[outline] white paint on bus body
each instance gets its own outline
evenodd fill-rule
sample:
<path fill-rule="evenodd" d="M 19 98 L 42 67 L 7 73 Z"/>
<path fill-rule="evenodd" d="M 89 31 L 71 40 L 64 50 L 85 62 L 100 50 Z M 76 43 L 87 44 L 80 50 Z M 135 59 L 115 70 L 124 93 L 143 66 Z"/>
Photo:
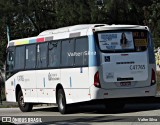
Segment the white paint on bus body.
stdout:
<path fill-rule="evenodd" d="M 94 100 L 95 99 L 117 98 L 126 97 L 133 97 L 156 96 L 156 85 L 150 85 L 151 83 L 152 68 L 155 72 L 155 64 L 149 64 L 148 51 L 132 53 L 133 52 L 124 53 L 126 56 L 122 56 L 123 53 L 103 53 L 98 50 L 99 54 L 94 55 L 89 53 L 88 61 L 88 67 L 71 68 L 50 69 L 40 70 L 36 70 L 22 71 L 15 74 L 7 80 L 5 84 L 6 90 L 6 95 L 7 101 L 16 102 L 15 89 L 16 85 L 20 85 L 23 93 L 25 102 L 40 103 L 56 103 L 56 88 L 57 84 L 61 84 L 64 89 L 67 104 L 72 103 Z M 43 34 L 37 37 L 45 36 L 45 37 L 49 36 L 53 36 L 55 41 L 56 40 L 69 38 L 70 33 L 80 32 L 80 36 L 88 36 L 89 41 L 89 51 L 92 51 L 97 48 L 95 47 L 97 44 L 93 36 L 93 30 L 98 31 L 102 31 L 118 29 L 142 29 L 146 30 L 146 27 L 138 26 L 108 26 L 94 27 L 94 25 L 91 25 L 86 28 L 79 30 L 61 33 L 51 34 L 48 35 L 47 32 L 43 35 Z M 94 87 L 94 77 L 97 71 L 99 71 L 101 88 Z M 95 58 L 96 56 L 96 60 L 100 59 L 98 62 L 94 62 Z M 145 91 L 149 91 L 149 93 L 145 93 Z M 16 40 L 10 41 L 15 42 Z"/>

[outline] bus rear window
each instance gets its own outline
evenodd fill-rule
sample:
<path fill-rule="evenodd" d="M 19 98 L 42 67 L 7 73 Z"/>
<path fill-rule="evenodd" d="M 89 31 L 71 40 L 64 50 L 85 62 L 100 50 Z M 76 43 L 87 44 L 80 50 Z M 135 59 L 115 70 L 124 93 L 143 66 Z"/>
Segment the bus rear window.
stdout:
<path fill-rule="evenodd" d="M 124 30 L 126 31 L 112 31 L 98 32 L 98 40 L 99 46 L 102 51 L 145 51 L 147 47 L 147 31 L 141 30 L 128 31 Z"/>

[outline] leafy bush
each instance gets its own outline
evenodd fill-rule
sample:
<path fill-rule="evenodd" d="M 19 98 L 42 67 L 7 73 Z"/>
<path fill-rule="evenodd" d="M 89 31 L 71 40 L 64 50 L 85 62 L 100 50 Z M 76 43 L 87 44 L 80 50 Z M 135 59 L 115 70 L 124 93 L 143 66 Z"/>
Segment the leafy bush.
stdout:
<path fill-rule="evenodd" d="M 2 101 L 6 100 L 5 94 L 5 90 L 4 83 L 2 83 L 2 84 L 1 88 L 2 86 L 0 96 L 2 97 L 0 97 Z"/>
<path fill-rule="evenodd" d="M 157 71 L 157 91 L 160 91 L 160 71 Z"/>

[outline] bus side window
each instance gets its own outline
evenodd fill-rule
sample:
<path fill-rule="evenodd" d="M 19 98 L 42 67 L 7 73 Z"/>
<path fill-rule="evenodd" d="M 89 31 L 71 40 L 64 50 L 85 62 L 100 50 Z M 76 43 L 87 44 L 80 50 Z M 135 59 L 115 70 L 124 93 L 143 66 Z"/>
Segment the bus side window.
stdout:
<path fill-rule="evenodd" d="M 20 70 L 24 69 L 25 64 L 24 66 L 25 62 L 25 59 L 24 61 L 25 57 L 25 46 L 17 46 L 15 50 L 15 55 L 16 53 L 15 60 L 15 68 L 16 70 Z"/>
<path fill-rule="evenodd" d="M 9 51 L 7 54 L 7 66 L 6 70 L 8 71 L 12 71 L 13 70 L 14 62 L 14 56 L 13 51 Z"/>
<path fill-rule="evenodd" d="M 46 68 L 47 66 L 47 55 L 48 43 L 40 43 L 42 44 L 38 44 L 37 47 L 37 68 Z"/>
<path fill-rule="evenodd" d="M 75 44 L 76 42 L 75 49 L 75 53 L 78 53 L 79 55 L 80 56 L 75 56 L 75 65 L 78 66 L 82 67 L 83 66 L 87 66 L 88 62 L 88 54 L 89 56 L 88 49 L 88 42 L 87 37 L 82 37 L 84 38 L 77 38 Z M 90 54 L 95 54 L 93 52 Z"/>
<path fill-rule="evenodd" d="M 60 51 L 61 43 L 60 41 L 52 41 L 50 42 L 49 43 L 49 48 L 48 46 L 49 52 L 49 57 L 48 62 L 49 60 L 48 64 L 48 67 L 59 67 L 60 63 L 60 55 L 61 49 Z"/>
<path fill-rule="evenodd" d="M 26 48 L 26 59 L 25 57 L 26 63 L 25 68 L 28 69 L 30 69 L 35 68 L 36 62 L 36 45 L 27 45 Z"/>
<path fill-rule="evenodd" d="M 62 67 L 72 67 L 74 64 L 74 56 L 76 56 L 74 53 L 74 39 L 70 39 L 72 40 L 66 40 L 62 41 L 62 55 L 61 60 L 62 62 L 61 63 Z"/>
<path fill-rule="evenodd" d="M 15 60 L 14 59 L 14 48 L 9 48 L 7 54 L 6 67 L 6 78 L 9 78 L 13 73 Z"/>

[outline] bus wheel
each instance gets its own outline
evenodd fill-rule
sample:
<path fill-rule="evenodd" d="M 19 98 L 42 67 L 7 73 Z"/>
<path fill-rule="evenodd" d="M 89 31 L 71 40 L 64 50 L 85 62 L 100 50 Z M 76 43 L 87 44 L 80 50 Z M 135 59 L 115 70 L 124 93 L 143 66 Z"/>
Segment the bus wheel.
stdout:
<path fill-rule="evenodd" d="M 59 112 L 62 114 L 66 114 L 67 112 L 67 107 L 65 95 L 63 89 L 59 89 L 58 92 L 58 99 L 57 100 Z"/>
<path fill-rule="evenodd" d="M 18 96 L 18 105 L 21 111 L 24 112 L 28 112 L 32 110 L 33 105 L 29 103 L 25 103 L 24 101 L 24 97 L 22 91 L 19 91 Z"/>

